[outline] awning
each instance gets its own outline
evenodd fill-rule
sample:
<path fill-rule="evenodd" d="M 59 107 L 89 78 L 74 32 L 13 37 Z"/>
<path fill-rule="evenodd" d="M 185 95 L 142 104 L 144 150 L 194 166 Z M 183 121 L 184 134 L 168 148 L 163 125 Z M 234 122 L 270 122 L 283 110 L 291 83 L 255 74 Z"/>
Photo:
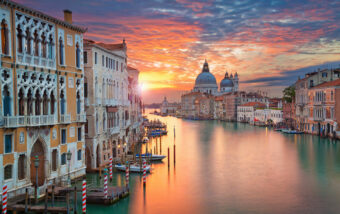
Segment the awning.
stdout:
<path fill-rule="evenodd" d="M 107 107 L 107 112 L 111 113 L 112 111 L 114 113 L 118 111 L 118 107 Z"/>

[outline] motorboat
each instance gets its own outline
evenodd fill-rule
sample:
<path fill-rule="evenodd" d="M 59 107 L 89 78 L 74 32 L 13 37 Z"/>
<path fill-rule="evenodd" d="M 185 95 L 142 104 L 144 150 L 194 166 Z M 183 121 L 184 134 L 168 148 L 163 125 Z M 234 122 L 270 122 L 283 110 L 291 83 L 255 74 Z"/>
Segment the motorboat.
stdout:
<path fill-rule="evenodd" d="M 295 130 L 285 129 L 280 130 L 284 133 L 289 134 L 302 134 L 305 132 Z"/>
<path fill-rule="evenodd" d="M 144 158 L 148 158 L 152 161 L 161 161 L 167 156 L 163 155 L 159 155 L 148 153 L 144 154 L 141 154 L 141 157 Z M 140 155 L 138 154 L 137 153 L 136 158 L 139 158 Z"/>
<path fill-rule="evenodd" d="M 131 164 L 129 168 L 131 169 L 128 171 L 138 173 L 143 173 L 143 167 L 139 167 L 141 166 L 138 164 L 132 164 L 132 166 Z M 115 168 L 121 171 L 124 171 L 125 173 L 126 169 L 126 165 L 118 164 L 117 165 L 116 163 Z M 150 172 L 151 167 L 150 165 L 146 165 L 146 172 Z"/>

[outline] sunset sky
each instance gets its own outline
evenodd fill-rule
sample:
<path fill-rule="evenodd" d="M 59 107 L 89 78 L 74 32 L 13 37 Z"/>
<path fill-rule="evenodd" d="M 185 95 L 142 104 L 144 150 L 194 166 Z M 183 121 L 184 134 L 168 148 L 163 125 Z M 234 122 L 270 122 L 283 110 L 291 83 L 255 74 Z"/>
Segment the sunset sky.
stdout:
<path fill-rule="evenodd" d="M 179 101 L 181 94 L 192 89 L 196 77 L 201 70 L 205 58 L 209 62 L 210 70 L 216 77 L 218 84 L 226 71 L 239 74 L 241 90 L 254 91 L 258 90 L 267 91 L 270 96 L 281 96 L 281 92 L 284 87 L 291 84 L 299 77 L 318 68 L 332 68 L 339 67 L 340 61 L 340 1 L 273 0 L 238 0 L 232 1 L 214 0 L 199 1 L 179 0 L 116 0 L 16 0 L 18 2 L 62 19 L 64 9 L 72 10 L 74 24 L 88 28 L 85 38 L 101 42 L 114 43 L 121 42 L 125 37 L 128 47 L 128 64 L 141 70 L 140 80 L 144 85 L 143 97 L 146 103 L 158 102 L 166 95 L 170 101 Z"/>

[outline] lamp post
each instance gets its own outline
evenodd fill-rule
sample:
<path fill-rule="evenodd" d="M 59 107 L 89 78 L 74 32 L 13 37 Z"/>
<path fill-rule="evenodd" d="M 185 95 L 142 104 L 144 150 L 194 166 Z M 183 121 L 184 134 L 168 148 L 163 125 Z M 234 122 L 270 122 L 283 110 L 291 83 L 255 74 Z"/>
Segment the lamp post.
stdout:
<path fill-rule="evenodd" d="M 38 187 L 38 174 L 39 160 L 38 156 L 35 156 L 34 162 L 34 166 L 36 169 L 36 178 L 35 193 L 35 202 L 37 203 Z"/>
<path fill-rule="evenodd" d="M 69 150 L 66 154 L 68 162 L 68 186 L 71 186 L 70 171 L 70 162 L 72 155 L 72 154 Z"/>

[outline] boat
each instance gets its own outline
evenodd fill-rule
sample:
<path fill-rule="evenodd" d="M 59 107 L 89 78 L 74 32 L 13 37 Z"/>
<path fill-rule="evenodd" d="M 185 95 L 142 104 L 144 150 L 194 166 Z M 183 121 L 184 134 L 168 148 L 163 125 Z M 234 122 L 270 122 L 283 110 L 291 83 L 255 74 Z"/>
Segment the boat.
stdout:
<path fill-rule="evenodd" d="M 285 129 L 280 130 L 284 133 L 289 134 L 302 134 L 305 132 L 295 130 Z"/>
<path fill-rule="evenodd" d="M 167 156 L 163 155 L 159 155 L 148 153 L 144 154 L 142 154 L 141 157 L 144 158 L 150 158 L 151 161 L 161 161 Z M 139 154 L 138 155 L 137 153 L 136 158 L 139 158 Z"/>
<path fill-rule="evenodd" d="M 280 128 L 277 128 L 273 130 L 276 131 L 280 132 L 284 129 Z"/>
<path fill-rule="evenodd" d="M 143 167 L 139 167 L 141 166 L 138 164 L 132 164 L 134 165 L 130 165 L 130 170 L 129 170 L 130 172 L 143 173 Z M 115 168 L 121 171 L 125 171 L 124 172 L 126 171 L 126 166 L 127 165 L 117 164 L 116 163 Z M 149 166 L 151 165 L 146 165 L 146 172 L 150 172 L 151 167 Z"/>

